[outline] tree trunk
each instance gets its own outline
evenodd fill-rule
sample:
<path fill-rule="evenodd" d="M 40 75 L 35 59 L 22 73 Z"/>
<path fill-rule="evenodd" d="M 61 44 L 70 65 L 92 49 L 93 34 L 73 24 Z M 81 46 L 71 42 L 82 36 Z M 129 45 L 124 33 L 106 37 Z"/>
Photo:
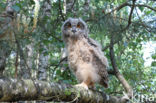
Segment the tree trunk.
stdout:
<path fill-rule="evenodd" d="M 43 49 L 44 47 L 44 50 L 42 52 L 39 57 L 39 61 L 38 74 L 38 79 L 41 80 L 42 80 L 46 81 L 47 79 L 47 73 L 48 61 L 49 57 L 47 54 L 45 57 L 45 54 L 47 51 L 46 45 L 45 47 L 41 42 L 41 48 Z"/>
<path fill-rule="evenodd" d="M 6 64 L 6 60 L 9 56 L 11 52 L 11 50 L 10 45 L 8 41 L 3 40 L 1 41 L 0 42 L 0 76 L 3 76 L 3 73 L 5 69 Z"/>

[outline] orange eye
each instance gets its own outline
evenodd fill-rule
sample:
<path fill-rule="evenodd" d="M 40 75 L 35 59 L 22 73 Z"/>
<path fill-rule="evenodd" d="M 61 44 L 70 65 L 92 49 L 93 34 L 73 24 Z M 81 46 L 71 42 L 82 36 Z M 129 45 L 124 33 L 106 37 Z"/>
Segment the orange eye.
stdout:
<path fill-rule="evenodd" d="M 80 28 L 80 24 L 79 25 L 78 23 L 77 28 Z"/>
<path fill-rule="evenodd" d="M 71 28 L 71 25 L 68 25 L 68 28 Z"/>

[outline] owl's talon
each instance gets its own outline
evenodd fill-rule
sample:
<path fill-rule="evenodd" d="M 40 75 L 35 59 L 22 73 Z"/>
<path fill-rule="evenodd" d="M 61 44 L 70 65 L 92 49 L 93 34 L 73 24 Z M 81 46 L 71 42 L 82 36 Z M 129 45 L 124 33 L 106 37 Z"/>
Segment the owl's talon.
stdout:
<path fill-rule="evenodd" d="M 88 89 L 88 88 L 87 84 L 83 83 L 75 85 L 77 87 L 82 87 L 86 89 L 87 91 Z"/>

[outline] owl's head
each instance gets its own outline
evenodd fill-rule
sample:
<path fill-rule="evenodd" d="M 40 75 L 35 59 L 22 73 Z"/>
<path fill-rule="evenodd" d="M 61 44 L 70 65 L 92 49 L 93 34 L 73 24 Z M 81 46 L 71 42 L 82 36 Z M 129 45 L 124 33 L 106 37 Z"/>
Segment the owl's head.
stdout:
<path fill-rule="evenodd" d="M 62 27 L 62 33 L 64 37 L 77 37 L 84 36 L 88 36 L 88 31 L 86 23 L 80 18 L 70 18 L 66 20 Z"/>

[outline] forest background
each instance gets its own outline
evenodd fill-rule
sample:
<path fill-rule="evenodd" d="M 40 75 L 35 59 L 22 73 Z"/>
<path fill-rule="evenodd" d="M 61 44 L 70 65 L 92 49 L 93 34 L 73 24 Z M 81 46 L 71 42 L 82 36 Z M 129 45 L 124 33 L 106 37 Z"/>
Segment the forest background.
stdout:
<path fill-rule="evenodd" d="M 156 4 L 155 0 L 0 0 L 0 5 L 0 73 L 1 77 L 8 77 L 10 78 L 39 80 L 49 82 L 53 82 L 74 85 L 78 83 L 73 73 L 69 69 L 66 58 L 63 53 L 64 44 L 61 37 L 61 26 L 66 19 L 70 17 L 82 18 L 88 25 L 90 37 L 98 41 L 102 46 L 102 50 L 108 59 L 109 63 L 108 74 L 109 72 L 109 88 L 106 89 L 97 84 L 96 87 L 97 91 L 103 91 L 107 94 L 117 96 L 122 96 L 133 92 L 134 95 L 138 95 L 133 101 L 138 102 L 140 101 L 139 96 L 140 95 L 150 97 L 146 99 L 142 101 L 150 101 L 149 98 L 152 97 L 156 98 Z M 64 94 L 71 94 L 68 92 Z"/>

